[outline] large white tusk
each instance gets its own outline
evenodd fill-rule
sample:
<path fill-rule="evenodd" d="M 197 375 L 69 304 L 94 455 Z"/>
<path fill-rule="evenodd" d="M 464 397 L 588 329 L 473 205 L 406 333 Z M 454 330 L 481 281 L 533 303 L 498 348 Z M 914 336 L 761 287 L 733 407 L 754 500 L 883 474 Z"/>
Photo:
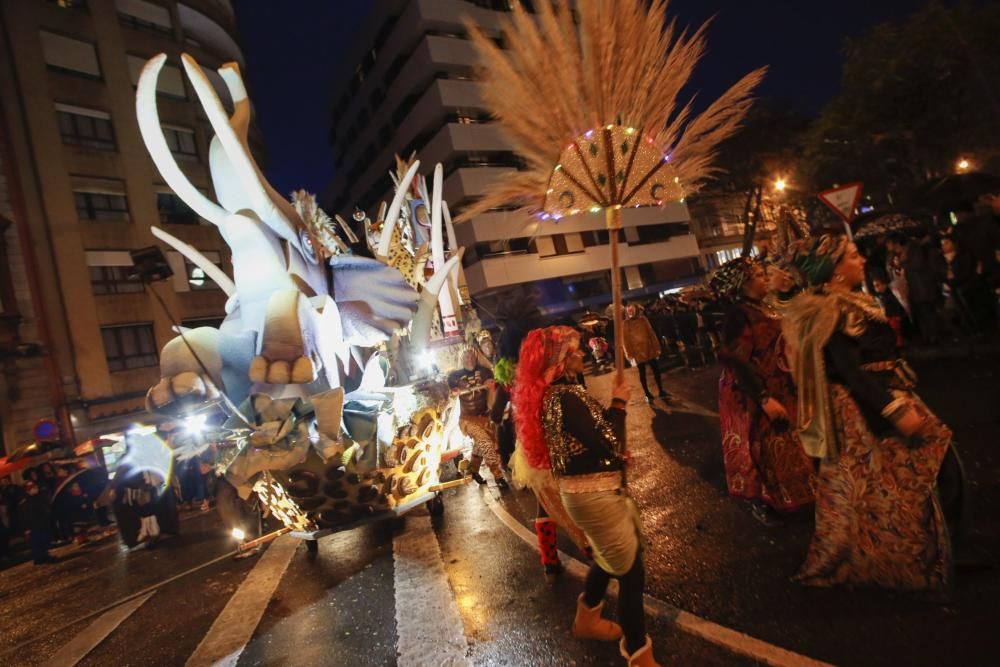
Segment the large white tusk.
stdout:
<path fill-rule="evenodd" d="M 272 192 L 251 155 L 245 139 L 241 139 L 231 125 L 228 117 L 213 87 L 196 61 L 186 53 L 181 55 L 184 67 L 206 114 L 229 159 L 233 169 L 247 193 L 251 198 L 253 208 L 260 218 L 270 225 L 283 221 L 286 225 L 285 229 L 275 229 L 278 233 L 297 244 L 297 232 L 292 221 L 299 218 L 290 204 Z"/>
<path fill-rule="evenodd" d="M 431 208 L 431 244 L 432 256 L 435 266 L 441 266 L 444 262 L 444 255 L 442 225 L 442 209 L 443 167 L 439 162 L 435 167 L 433 174 L 433 186 Z"/>
<path fill-rule="evenodd" d="M 233 102 L 234 112 L 230 119 L 230 124 L 241 138 L 247 140 L 250 121 L 250 105 L 244 84 L 242 80 L 238 64 L 233 62 L 222 65 L 217 71 L 226 85 Z"/>
<path fill-rule="evenodd" d="M 458 245 L 453 223 L 448 205 L 446 201 L 442 200 L 442 212 L 445 224 L 445 229 L 447 233 L 448 243 L 449 249 L 453 252 L 457 251 Z M 455 271 L 450 273 L 452 285 L 455 293 L 461 301 L 461 296 L 459 288 L 459 272 Z"/>
<path fill-rule="evenodd" d="M 458 246 L 457 240 L 452 219 L 448 205 L 446 201 L 442 201 L 442 212 L 445 224 L 445 229 L 447 233 L 448 243 L 449 250 L 455 251 Z"/>
<path fill-rule="evenodd" d="M 429 341 L 432 318 L 438 303 L 438 297 L 450 273 L 459 265 L 463 252 L 461 249 L 447 262 L 424 284 L 417 310 L 411 321 L 410 332 L 411 349 L 421 351 L 425 350 Z"/>
<path fill-rule="evenodd" d="M 208 198 L 193 186 L 177 164 L 164 138 L 160 124 L 156 102 L 156 87 L 158 76 L 166 60 L 166 54 L 159 54 L 148 61 L 142 71 L 137 85 L 136 100 L 136 113 L 141 135 L 151 157 L 168 186 L 189 206 L 201 217 L 215 224 L 220 224 L 230 213 Z"/>
<path fill-rule="evenodd" d="M 382 229 L 377 252 L 377 256 L 382 257 L 387 257 L 390 249 L 390 245 L 392 234 L 392 230 L 396 225 L 404 198 L 420 164 L 419 159 L 411 165 L 398 187 L 387 214 Z"/>
<path fill-rule="evenodd" d="M 151 231 L 155 237 L 172 247 L 198 267 L 202 269 L 209 278 L 214 281 L 228 298 L 237 292 L 234 283 L 222 270 L 196 249 L 165 231 L 155 226 L 151 226 Z"/>

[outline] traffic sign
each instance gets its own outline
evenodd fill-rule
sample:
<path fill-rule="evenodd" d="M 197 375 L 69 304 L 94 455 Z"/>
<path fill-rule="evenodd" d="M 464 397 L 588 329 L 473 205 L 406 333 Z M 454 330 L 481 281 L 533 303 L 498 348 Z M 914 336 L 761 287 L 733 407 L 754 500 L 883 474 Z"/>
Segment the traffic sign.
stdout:
<path fill-rule="evenodd" d="M 849 225 L 853 219 L 855 210 L 860 200 L 863 185 L 860 181 L 842 186 L 839 186 L 819 193 L 820 200 L 835 212 L 843 221 Z"/>
<path fill-rule="evenodd" d="M 54 421 L 49 419 L 41 419 L 33 426 L 33 436 L 36 441 L 48 442 L 60 440 L 61 437 L 59 425 Z"/>

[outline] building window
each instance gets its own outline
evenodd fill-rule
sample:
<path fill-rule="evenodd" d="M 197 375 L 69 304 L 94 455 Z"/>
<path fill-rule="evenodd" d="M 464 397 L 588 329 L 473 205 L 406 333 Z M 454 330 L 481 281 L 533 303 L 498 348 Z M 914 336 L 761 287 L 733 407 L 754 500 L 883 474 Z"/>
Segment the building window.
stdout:
<path fill-rule="evenodd" d="M 163 128 L 163 133 L 168 147 L 176 158 L 190 160 L 198 161 L 198 154 L 195 139 L 195 134 L 192 129 L 166 125 Z"/>
<path fill-rule="evenodd" d="M 158 361 L 155 338 L 152 324 L 146 323 L 101 328 L 102 339 L 109 370 L 113 372 L 157 365 Z"/>
<path fill-rule="evenodd" d="M 102 75 L 96 49 L 94 44 L 42 30 L 40 33 L 44 60 L 49 69 L 100 79 Z"/>
<path fill-rule="evenodd" d="M 184 202 L 177 195 L 167 192 L 157 193 L 157 207 L 161 224 L 185 224 L 194 225 L 201 224 L 201 218 Z"/>
<path fill-rule="evenodd" d="M 66 105 L 56 104 L 57 116 L 61 137 L 64 144 L 104 150 L 116 150 L 116 144 L 111 121 L 109 113 Z"/>
<path fill-rule="evenodd" d="M 180 68 L 169 64 L 165 64 L 159 74 L 156 90 L 158 94 L 179 99 L 187 99 L 186 93 Z M 133 86 L 137 85 L 142 70 L 147 62 L 146 58 L 129 54 L 127 58 L 127 64 Z"/>
<path fill-rule="evenodd" d="M 150 31 L 170 36 L 174 34 L 169 10 L 165 7 L 141 0 L 114 0 L 117 9 L 120 23 L 136 29 Z"/>
<path fill-rule="evenodd" d="M 167 253 L 167 260 L 173 271 L 173 285 L 176 292 L 183 292 L 219 289 L 218 285 L 208 276 L 204 269 L 196 265 L 177 252 L 171 251 Z M 221 270 L 222 266 L 221 254 L 216 251 L 201 251 L 202 256 Z"/>
<path fill-rule="evenodd" d="M 89 271 L 92 290 L 95 295 L 102 295 L 143 292 L 144 287 L 137 274 L 132 273 L 132 267 L 116 266 L 90 266 Z"/>
<path fill-rule="evenodd" d="M 104 295 L 143 292 L 144 286 L 137 275 L 130 275 L 133 271 L 133 263 L 129 251 L 115 250 L 89 250 L 84 253 L 88 267 L 92 289 L 94 295 Z"/>
<path fill-rule="evenodd" d="M 74 190 L 73 195 L 78 216 L 80 220 L 91 220 L 129 221 L 129 212 L 126 195 L 122 194 L 114 194 L 103 192 L 97 192 Z"/>
<path fill-rule="evenodd" d="M 47 0 L 48 4 L 54 5 L 60 8 L 86 10 L 87 8 L 87 4 L 86 0 Z"/>

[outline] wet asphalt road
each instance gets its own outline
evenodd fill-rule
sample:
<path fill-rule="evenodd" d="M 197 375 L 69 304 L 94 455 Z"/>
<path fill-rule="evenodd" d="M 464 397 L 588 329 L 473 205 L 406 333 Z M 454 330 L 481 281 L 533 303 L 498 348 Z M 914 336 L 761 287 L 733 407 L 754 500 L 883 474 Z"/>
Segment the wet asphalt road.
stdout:
<path fill-rule="evenodd" d="M 666 373 L 667 388 L 679 398 L 670 408 L 633 399 L 627 424 L 634 461 L 629 485 L 641 508 L 648 545 L 646 555 L 649 594 L 709 620 L 810 657 L 842 665 L 995 665 L 1000 643 L 993 614 L 1000 587 L 1000 569 L 960 569 L 956 599 L 948 607 L 886 592 L 804 588 L 787 582 L 804 555 L 812 527 L 809 515 L 770 530 L 754 522 L 743 503 L 726 497 L 715 415 L 717 368 Z M 475 665 L 615 665 L 623 662 L 612 645 L 573 640 L 568 631 L 581 582 L 567 575 L 550 589 L 541 577 L 537 553 L 497 519 L 484 502 L 488 495 L 529 528 L 535 509 L 531 494 L 470 486 L 446 492 L 446 514 L 433 522 L 433 532 L 467 644 L 466 660 Z M 238 660 L 238 665 L 397 665 L 397 618 L 427 613 L 419 608 L 396 610 L 394 542 L 424 510 L 420 508 L 403 520 L 382 522 L 324 538 L 314 560 L 299 546 Z M 114 542 L 86 549 L 54 566 L 37 567 L 26 564 L 0 572 L 0 665 L 39 665 L 94 620 L 76 621 L 90 612 L 228 553 L 233 546 L 214 513 L 185 517 L 180 537 L 165 540 L 154 550 L 127 553 Z M 995 445 L 1000 363 L 994 357 L 920 363 L 923 398 L 953 427 L 975 490 L 976 520 L 959 556 L 967 560 L 1000 555 L 1000 454 Z M 156 593 L 78 664 L 88 665 L 183 665 L 259 559 L 223 560 L 156 588 Z M 658 658 L 666 665 L 750 665 L 755 661 L 677 629 L 664 618 L 652 618 L 650 624 Z M 596 395 L 609 393 L 611 375 L 587 378 Z M 634 396 L 641 396 L 635 371 L 629 371 Z M 571 555 L 575 548 L 563 539 L 560 546 Z"/>
<path fill-rule="evenodd" d="M 972 531 L 958 546 L 959 569 L 954 602 L 946 606 L 884 591 L 806 588 L 787 582 L 805 555 L 813 524 L 808 513 L 779 528 L 763 528 L 752 519 L 743 502 L 726 497 L 717 418 L 690 412 L 692 406 L 716 409 L 718 368 L 673 371 L 666 376 L 667 389 L 683 398 L 671 411 L 644 403 L 634 370 L 629 375 L 634 391 L 628 419 L 628 439 L 637 462 L 630 476 L 630 487 L 642 511 L 647 542 L 648 592 L 681 608 L 772 643 L 834 664 L 869 665 L 997 664 L 1000 648 L 995 611 L 1000 588 L 1000 459 L 997 443 L 1000 427 L 1000 359 L 994 356 L 914 362 L 921 377 L 920 394 L 952 429 L 972 485 L 974 513 Z M 611 374 L 588 379 L 596 395 L 609 395 Z"/>

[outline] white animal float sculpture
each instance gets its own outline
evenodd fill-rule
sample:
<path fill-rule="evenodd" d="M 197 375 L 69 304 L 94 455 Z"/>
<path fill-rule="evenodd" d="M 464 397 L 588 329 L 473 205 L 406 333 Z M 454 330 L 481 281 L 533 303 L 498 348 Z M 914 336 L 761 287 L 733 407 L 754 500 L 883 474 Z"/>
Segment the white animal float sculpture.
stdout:
<path fill-rule="evenodd" d="M 278 195 L 263 176 L 248 147 L 250 104 L 236 63 L 228 63 L 218 70 L 234 104 L 230 116 L 196 60 L 183 54 L 182 63 L 215 133 L 210 145 L 209 164 L 218 204 L 194 187 L 179 168 L 163 136 L 156 103 L 156 83 L 167 56 L 161 54 L 149 60 L 141 73 L 136 94 L 139 127 L 149 153 L 168 186 L 200 216 L 217 227 L 232 253 L 232 279 L 195 249 L 155 226 L 152 234 L 200 268 L 227 294 L 226 317 L 219 328 L 203 327 L 185 331 L 164 346 L 160 361 L 161 379 L 147 393 L 147 409 L 174 416 L 222 401 L 229 418 L 225 425 L 230 447 L 221 468 L 245 499 L 253 490 L 290 528 L 330 528 L 430 497 L 442 453 L 457 437 L 457 410 L 444 385 L 434 382 L 387 388 L 387 350 L 398 349 L 402 336 L 411 349 L 425 349 L 441 294 L 443 316 L 453 315 L 449 289 L 443 289 L 462 257 L 449 224 L 453 256 L 445 262 L 442 228 L 441 167 L 436 168 L 432 197 L 430 253 L 437 271 L 428 279 L 390 257 L 399 245 L 399 217 L 403 199 L 420 163 L 414 161 L 401 181 L 378 238 L 378 260 L 351 255 L 333 223 L 306 194 L 297 192 L 293 204 Z"/>

